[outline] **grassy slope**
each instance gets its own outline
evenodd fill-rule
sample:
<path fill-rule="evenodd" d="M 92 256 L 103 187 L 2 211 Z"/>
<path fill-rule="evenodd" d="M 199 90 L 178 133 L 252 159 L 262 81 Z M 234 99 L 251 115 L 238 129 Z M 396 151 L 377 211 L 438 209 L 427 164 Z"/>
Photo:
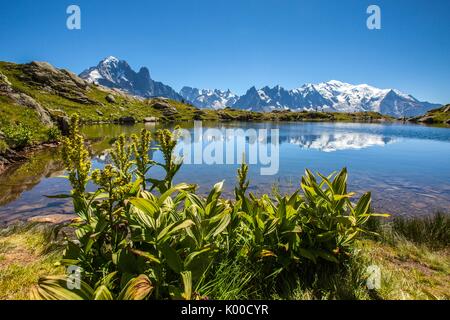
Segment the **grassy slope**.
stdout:
<path fill-rule="evenodd" d="M 89 121 L 107 121 L 124 116 L 134 116 L 137 120 L 141 120 L 145 117 L 152 116 L 163 118 L 161 111 L 155 109 L 151 107 L 152 100 L 142 101 L 128 97 L 126 98 L 119 95 L 115 95 L 116 103 L 110 103 L 105 99 L 108 93 L 95 86 L 91 86 L 85 95 L 97 104 L 86 105 L 75 102 L 65 98 L 42 90 L 38 87 L 34 85 L 32 81 L 25 78 L 22 69 L 22 65 L 15 64 L 4 62 L 0 62 L 0 72 L 7 76 L 14 89 L 18 90 L 32 97 L 46 109 L 61 110 L 68 114 L 79 113 L 84 120 Z M 181 115 L 176 119 L 182 121 L 188 119 L 192 119 L 196 109 L 190 106 L 174 101 L 169 101 Z M 12 109 L 7 100 L 2 102 L 1 112 L 8 116 L 12 113 L 16 114 L 5 109 Z M 102 112 L 103 116 L 97 115 L 97 110 Z"/>
<path fill-rule="evenodd" d="M 435 124 L 450 125 L 450 103 L 439 108 L 432 110 L 429 111 L 423 116 L 413 118 L 411 121 L 416 122 L 423 122 Z"/>
<path fill-rule="evenodd" d="M 432 110 L 428 112 L 426 116 L 428 115 L 433 117 L 434 121 L 437 123 L 448 123 L 449 120 L 450 122 L 450 104 L 434 110 Z"/>

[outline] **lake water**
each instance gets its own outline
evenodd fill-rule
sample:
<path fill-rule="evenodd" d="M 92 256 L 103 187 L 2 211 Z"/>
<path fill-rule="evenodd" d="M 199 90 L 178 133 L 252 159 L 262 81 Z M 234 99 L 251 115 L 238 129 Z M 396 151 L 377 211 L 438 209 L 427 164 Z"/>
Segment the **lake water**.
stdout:
<path fill-rule="evenodd" d="M 318 123 L 233 123 L 203 123 L 203 128 L 230 129 L 279 129 L 279 169 L 277 174 L 268 176 L 260 176 L 261 165 L 250 165 L 250 192 L 257 193 L 270 192 L 275 188 L 282 192 L 292 191 L 299 186 L 301 176 L 306 168 L 327 175 L 346 166 L 349 172 L 349 191 L 354 191 L 360 195 L 366 191 L 372 191 L 374 208 L 379 211 L 400 215 L 427 215 L 439 210 L 450 212 L 450 129 L 414 125 L 392 124 Z M 64 173 L 59 148 L 37 152 L 25 163 L 10 169 L 0 177 L 0 222 L 4 223 L 39 215 L 66 213 L 72 213 L 71 201 L 45 198 L 45 195 L 64 193 L 70 190 L 67 180 L 58 177 Z M 179 172 L 175 180 L 199 184 L 199 193 L 205 193 L 218 181 L 225 180 L 224 196 L 231 195 L 235 182 L 237 164 L 212 165 L 204 164 L 185 164 Z M 141 124 L 132 126 L 100 125 L 86 127 L 82 130 L 90 140 L 90 148 L 93 155 L 93 167 L 99 168 L 109 161 L 107 150 L 120 133 L 130 134 L 139 132 L 145 125 Z M 205 147 L 209 143 L 208 139 L 192 142 Z M 150 175 L 159 176 L 161 172 L 152 168 Z M 153 123 L 145 126 L 152 131 L 158 128 Z M 188 130 L 193 131 L 191 124 L 184 124 Z M 155 159 L 160 160 L 161 154 L 154 153 Z M 249 148 L 252 142 L 247 140 L 246 143 Z M 273 143 L 269 140 L 258 143 Z"/>

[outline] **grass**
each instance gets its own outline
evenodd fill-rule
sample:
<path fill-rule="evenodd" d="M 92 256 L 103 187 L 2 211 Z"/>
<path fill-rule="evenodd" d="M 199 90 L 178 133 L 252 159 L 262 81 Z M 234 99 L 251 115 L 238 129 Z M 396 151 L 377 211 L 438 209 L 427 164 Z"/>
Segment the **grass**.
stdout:
<path fill-rule="evenodd" d="M 381 270 L 381 287 L 377 292 L 377 298 L 390 300 L 443 299 L 450 299 L 450 257 L 448 248 L 435 251 L 423 245 L 419 245 L 409 241 L 399 239 L 392 245 L 371 240 L 367 240 L 361 243 L 361 249 L 369 258 L 372 264 L 379 266 Z"/>
<path fill-rule="evenodd" d="M 29 293 L 30 289 L 37 281 L 40 276 L 51 274 L 52 275 L 63 274 L 63 269 L 60 267 L 55 267 L 55 263 L 60 259 L 62 254 L 61 247 L 50 240 L 51 234 L 51 228 L 44 225 L 26 224 L 28 225 L 19 225 L 4 229 L 0 231 L 0 299 L 15 300 L 20 300 L 29 299 Z"/>
<path fill-rule="evenodd" d="M 374 219 L 370 221 L 370 229 L 375 232 L 380 234 L 383 241 L 388 242 L 392 244 L 399 240 L 406 240 L 419 245 L 423 245 L 433 249 L 441 249 L 450 247 L 450 215 L 440 212 L 438 212 L 433 215 L 418 218 L 414 217 L 394 217 L 391 221 L 383 222 L 379 219 Z"/>
<path fill-rule="evenodd" d="M 34 142 L 41 142 L 46 141 L 48 128 L 41 123 L 36 112 L 29 108 L 22 106 L 14 104 L 5 97 L 0 95 L 0 131 L 4 131 L 8 127 L 12 125 L 16 125 L 20 124 L 25 127 L 30 129 Z"/>
<path fill-rule="evenodd" d="M 322 265 L 311 274 L 302 274 L 301 270 L 278 284 L 258 278 L 258 272 L 253 266 L 237 261 L 224 260 L 217 269 L 214 281 L 206 286 L 208 294 L 215 299 L 274 299 L 307 300 L 327 299 L 352 300 L 423 300 L 450 299 L 450 251 L 449 232 L 450 214 L 437 213 L 431 217 L 407 218 L 398 217 L 387 223 L 381 223 L 377 220 L 372 221 L 371 229 L 380 234 L 374 238 L 370 237 L 358 242 L 353 255 L 341 269 L 329 269 Z M 367 268 L 373 264 L 381 268 L 381 288 L 377 290 L 368 290 L 366 286 Z"/>

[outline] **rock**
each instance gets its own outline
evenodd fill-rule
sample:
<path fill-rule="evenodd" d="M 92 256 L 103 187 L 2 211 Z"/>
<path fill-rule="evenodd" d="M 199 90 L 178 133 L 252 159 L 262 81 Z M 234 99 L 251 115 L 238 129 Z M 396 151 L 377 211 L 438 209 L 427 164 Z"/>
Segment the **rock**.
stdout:
<path fill-rule="evenodd" d="M 69 135 L 70 131 L 70 119 L 68 118 L 70 117 L 57 115 L 53 117 L 53 118 L 57 126 L 63 135 L 65 136 Z"/>
<path fill-rule="evenodd" d="M 450 125 L 450 119 L 448 119 L 445 123 L 448 125 Z"/>
<path fill-rule="evenodd" d="M 36 110 L 42 123 L 46 125 L 51 125 L 52 123 L 51 118 L 49 112 L 45 109 L 37 102 L 31 97 L 23 93 L 15 93 L 14 95 L 13 93 L 13 98 L 18 104 L 26 106 L 32 109 Z"/>
<path fill-rule="evenodd" d="M 194 116 L 194 120 L 202 120 L 203 117 L 206 113 L 202 110 L 199 109 L 195 111 Z"/>
<path fill-rule="evenodd" d="M 108 94 L 105 98 L 107 102 L 112 103 L 116 103 L 116 99 L 115 98 L 112 94 Z"/>
<path fill-rule="evenodd" d="M 65 69 L 61 69 L 61 73 L 62 72 L 70 78 L 79 88 L 84 89 L 84 90 L 88 88 L 89 84 L 88 82 L 83 79 L 82 79 L 73 73 Z"/>
<path fill-rule="evenodd" d="M 420 118 L 418 121 L 422 123 L 431 124 L 435 122 L 433 117 L 431 116 L 427 116 Z"/>
<path fill-rule="evenodd" d="M 125 116 L 127 117 L 123 117 L 119 118 L 119 123 L 124 123 L 131 124 L 136 122 L 135 118 L 130 116 Z"/>
<path fill-rule="evenodd" d="M 96 112 L 99 116 L 104 116 L 103 112 L 101 112 L 101 111 L 97 109 Z"/>
<path fill-rule="evenodd" d="M 178 111 L 174 108 L 172 107 L 171 109 L 167 109 L 163 111 L 163 115 L 166 117 L 172 117 L 177 115 L 178 113 Z"/>
<path fill-rule="evenodd" d="M 443 111 L 446 113 L 450 112 L 450 105 L 447 105 L 444 109 Z"/>
<path fill-rule="evenodd" d="M 12 86 L 11 85 L 11 84 L 8 79 L 4 74 L 0 73 L 0 85 Z"/>
<path fill-rule="evenodd" d="M 32 85 L 40 87 L 45 91 L 57 94 L 62 97 L 72 101 L 84 104 L 97 104 L 97 102 L 91 99 L 86 95 L 89 84 L 85 81 L 69 71 L 62 69 L 60 70 L 45 62 L 38 62 L 34 61 L 28 64 L 23 65 L 24 79 L 25 82 L 30 82 Z"/>
<path fill-rule="evenodd" d="M 173 108 L 171 104 L 165 101 L 155 101 L 157 102 L 153 102 L 151 106 L 156 109 L 159 110 L 164 110 L 169 108 Z"/>
<path fill-rule="evenodd" d="M 158 120 L 158 118 L 154 117 L 147 117 L 142 120 L 146 123 L 151 122 L 157 122 Z"/>

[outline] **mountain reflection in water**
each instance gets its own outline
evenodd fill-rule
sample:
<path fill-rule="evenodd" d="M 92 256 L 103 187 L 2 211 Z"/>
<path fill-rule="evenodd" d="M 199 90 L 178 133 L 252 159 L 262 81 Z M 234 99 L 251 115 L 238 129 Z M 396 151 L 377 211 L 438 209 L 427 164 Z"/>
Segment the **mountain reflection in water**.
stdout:
<path fill-rule="evenodd" d="M 450 133 L 449 129 L 410 125 L 388 124 L 322 123 L 231 123 L 202 123 L 204 129 L 213 128 L 224 130 L 231 128 L 240 129 L 279 129 L 280 159 L 279 173 L 273 176 L 260 176 L 258 165 L 251 165 L 249 173 L 250 183 L 250 191 L 256 194 L 269 193 L 275 185 L 280 192 L 290 192 L 299 186 L 301 176 L 306 168 L 325 174 L 347 167 L 349 172 L 349 190 L 354 191 L 359 195 L 366 191 L 371 191 L 375 210 L 398 214 L 423 215 L 450 208 Z M 69 181 L 57 177 L 65 173 L 58 149 L 37 151 L 26 163 L 12 167 L 0 176 L 0 222 L 9 222 L 38 215 L 73 212 L 70 199 L 50 199 L 44 196 L 70 192 Z M 159 124 L 139 124 L 132 126 L 108 125 L 87 126 L 82 129 L 90 143 L 89 148 L 92 155 L 93 168 L 100 168 L 110 161 L 109 149 L 121 133 L 128 135 L 141 132 L 143 126 L 152 131 L 163 126 Z M 199 193 L 206 194 L 217 181 L 225 180 L 224 197 L 232 195 L 238 165 L 193 165 L 185 164 L 175 178 L 175 184 L 183 181 L 199 184 Z M 157 168 L 152 168 L 149 174 L 158 179 L 161 173 Z M 154 152 L 155 160 L 161 161 L 161 153 Z M 192 124 L 184 123 L 183 127 L 192 131 Z M 258 143 L 273 143 L 269 137 L 266 141 L 259 140 Z M 211 143 L 206 140 L 192 143 Z M 257 143 L 247 139 L 246 144 Z"/>

